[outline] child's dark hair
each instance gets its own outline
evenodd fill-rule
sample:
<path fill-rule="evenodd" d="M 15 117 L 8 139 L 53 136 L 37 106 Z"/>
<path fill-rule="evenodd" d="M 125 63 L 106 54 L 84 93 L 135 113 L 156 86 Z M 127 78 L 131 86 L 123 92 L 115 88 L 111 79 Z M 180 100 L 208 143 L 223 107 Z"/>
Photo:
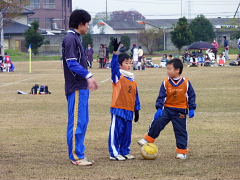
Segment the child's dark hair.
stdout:
<path fill-rule="evenodd" d="M 77 9 L 73 11 L 70 16 L 69 23 L 69 28 L 72 28 L 77 29 L 80 24 L 86 25 L 85 24 L 91 21 L 91 15 L 86 11 L 81 9 Z"/>
<path fill-rule="evenodd" d="M 182 74 L 183 69 L 183 65 L 182 61 L 178 58 L 175 58 L 171 60 L 166 64 L 168 65 L 172 64 L 174 68 L 175 69 L 179 69 L 179 74 Z"/>
<path fill-rule="evenodd" d="M 120 65 L 122 65 L 123 61 L 131 59 L 130 58 L 130 56 L 126 53 L 123 53 L 119 54 L 119 58 L 118 56 L 119 59 L 118 60 Z"/>

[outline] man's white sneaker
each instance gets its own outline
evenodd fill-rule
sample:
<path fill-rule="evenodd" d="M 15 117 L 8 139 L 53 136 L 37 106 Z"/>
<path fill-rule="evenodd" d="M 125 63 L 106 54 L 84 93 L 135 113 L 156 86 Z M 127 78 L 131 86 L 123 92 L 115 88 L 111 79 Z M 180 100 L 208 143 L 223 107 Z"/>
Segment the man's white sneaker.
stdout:
<path fill-rule="evenodd" d="M 93 161 L 90 161 L 85 158 L 86 159 L 80 159 L 76 161 L 71 160 L 71 163 L 75 165 L 82 166 L 92 166 L 93 165 Z"/>
<path fill-rule="evenodd" d="M 131 160 L 135 159 L 135 156 L 134 156 L 130 154 L 124 156 L 127 160 Z"/>
<path fill-rule="evenodd" d="M 119 155 L 115 157 L 110 157 L 110 160 L 119 161 L 125 161 L 127 159 L 121 155 Z"/>
<path fill-rule="evenodd" d="M 176 159 L 187 159 L 187 154 L 177 154 L 176 157 Z"/>
<path fill-rule="evenodd" d="M 142 146 L 148 143 L 148 141 L 147 140 L 143 138 L 144 139 L 142 139 L 136 142 L 140 145 L 141 146 Z"/>

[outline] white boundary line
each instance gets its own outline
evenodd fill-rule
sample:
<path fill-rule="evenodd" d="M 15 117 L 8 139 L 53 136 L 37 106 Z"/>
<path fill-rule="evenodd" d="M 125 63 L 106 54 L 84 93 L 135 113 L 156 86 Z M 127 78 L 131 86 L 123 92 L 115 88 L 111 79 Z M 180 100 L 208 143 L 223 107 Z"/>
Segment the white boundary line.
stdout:
<path fill-rule="evenodd" d="M 110 80 L 110 77 L 106 79 L 99 82 L 101 83 L 108 82 L 106 81 Z"/>
<path fill-rule="evenodd" d="M 1 85 L 0 86 L 0 87 L 4 87 L 9 86 L 14 84 L 18 84 L 25 81 L 30 80 L 32 78 L 29 78 L 25 79 L 18 81 L 8 83 Z"/>

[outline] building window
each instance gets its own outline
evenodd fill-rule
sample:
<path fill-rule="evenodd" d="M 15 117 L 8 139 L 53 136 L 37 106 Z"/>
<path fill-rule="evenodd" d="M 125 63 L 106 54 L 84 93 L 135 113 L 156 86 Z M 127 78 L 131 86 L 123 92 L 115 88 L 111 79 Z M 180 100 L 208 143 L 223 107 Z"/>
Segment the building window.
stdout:
<path fill-rule="evenodd" d="M 45 28 L 48 29 L 53 29 L 53 18 L 46 18 L 45 23 Z"/>
<path fill-rule="evenodd" d="M 55 0 L 44 0 L 44 5 L 42 6 L 46 9 L 56 9 L 56 5 Z"/>
<path fill-rule="evenodd" d="M 39 18 L 28 18 L 28 24 L 30 24 L 35 21 L 39 22 Z"/>
<path fill-rule="evenodd" d="M 40 0 L 30 0 L 30 2 L 28 6 L 27 7 L 27 8 L 32 9 L 40 9 Z"/>

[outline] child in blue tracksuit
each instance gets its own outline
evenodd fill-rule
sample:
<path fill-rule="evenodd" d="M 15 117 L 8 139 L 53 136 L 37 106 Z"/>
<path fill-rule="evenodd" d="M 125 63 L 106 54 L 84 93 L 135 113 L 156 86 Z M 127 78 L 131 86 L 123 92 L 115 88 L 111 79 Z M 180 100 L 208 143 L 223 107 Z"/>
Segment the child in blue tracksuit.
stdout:
<path fill-rule="evenodd" d="M 139 110 L 141 109 L 139 96 L 138 95 L 137 84 L 134 78 L 133 73 L 129 72 L 131 69 L 132 64 L 131 61 L 130 56 L 124 53 L 118 55 L 118 52 L 121 47 L 120 42 L 118 43 L 117 39 L 113 39 L 112 43 L 114 47 L 114 54 L 111 63 L 112 75 L 113 87 L 113 91 L 111 109 L 111 114 L 112 118 L 109 135 L 109 146 L 110 160 L 119 160 L 119 161 L 136 158 L 131 154 L 130 144 L 131 146 L 132 123 L 133 117 L 135 122 L 137 122 L 139 118 Z"/>
<path fill-rule="evenodd" d="M 156 107 L 157 111 L 151 124 L 148 132 L 143 139 L 139 140 L 138 143 L 141 146 L 149 142 L 154 143 L 156 138 L 158 137 L 160 133 L 170 121 L 172 122 L 175 135 L 176 139 L 176 144 L 177 148 L 176 150 L 177 154 L 176 159 L 186 159 L 189 151 L 188 148 L 188 138 L 187 121 L 186 117 L 189 109 L 189 118 L 193 118 L 195 114 L 196 104 L 195 105 L 196 96 L 193 88 L 189 80 L 181 76 L 183 68 L 183 64 L 182 64 L 181 60 L 176 58 L 172 60 L 167 63 L 167 69 L 168 77 L 163 82 L 161 86 L 159 95 L 156 102 Z"/>

